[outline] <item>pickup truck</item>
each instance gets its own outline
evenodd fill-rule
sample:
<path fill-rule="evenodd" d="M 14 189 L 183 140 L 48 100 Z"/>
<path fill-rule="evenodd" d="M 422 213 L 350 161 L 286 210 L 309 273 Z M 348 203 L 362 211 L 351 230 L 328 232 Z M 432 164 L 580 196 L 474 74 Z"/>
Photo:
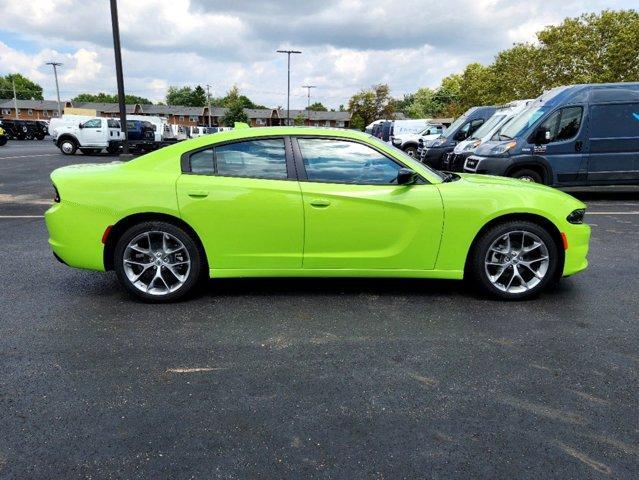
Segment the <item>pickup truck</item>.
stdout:
<path fill-rule="evenodd" d="M 104 148 L 110 153 L 116 153 L 123 139 L 123 135 L 118 120 L 103 118 L 93 118 L 78 124 L 73 124 L 61 125 L 56 128 L 56 134 L 53 140 L 55 144 L 61 151 L 64 155 L 73 155 L 79 148 L 82 153 L 90 155 L 100 153 Z"/>

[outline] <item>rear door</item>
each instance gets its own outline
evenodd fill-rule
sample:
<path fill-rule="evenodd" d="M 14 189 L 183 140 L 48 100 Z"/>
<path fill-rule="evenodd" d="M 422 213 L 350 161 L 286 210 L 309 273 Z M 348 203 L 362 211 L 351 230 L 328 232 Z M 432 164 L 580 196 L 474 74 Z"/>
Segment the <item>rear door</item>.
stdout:
<path fill-rule="evenodd" d="M 303 212 L 301 192 L 295 173 L 289 139 L 284 137 L 247 139 L 215 145 L 185 154 L 182 159 L 182 174 L 177 181 L 177 193 L 180 212 L 183 219 L 196 230 L 203 243 L 209 259 L 209 269 L 249 269 L 253 270 L 292 269 L 301 268 L 303 243 Z"/>
<path fill-rule="evenodd" d="M 396 160 L 366 144 L 344 139 L 298 137 L 296 153 L 300 173 L 300 184 L 304 201 L 305 226 L 304 269 L 401 269 L 428 270 L 434 268 L 442 230 L 443 210 L 441 198 L 437 186 L 424 182 L 412 185 L 396 185 L 397 171 L 403 166 Z"/>
<path fill-rule="evenodd" d="M 639 103 L 619 103 L 615 104 L 590 105 L 590 151 L 588 165 L 588 182 L 593 183 L 622 182 L 639 180 Z"/>

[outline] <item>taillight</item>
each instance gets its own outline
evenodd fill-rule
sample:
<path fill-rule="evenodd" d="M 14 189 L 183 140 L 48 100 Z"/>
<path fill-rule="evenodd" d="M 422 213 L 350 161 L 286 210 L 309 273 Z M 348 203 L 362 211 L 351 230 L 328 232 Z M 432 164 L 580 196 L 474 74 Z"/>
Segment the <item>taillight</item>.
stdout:
<path fill-rule="evenodd" d="M 60 196 L 56 186 L 54 185 L 53 184 L 54 194 L 53 201 L 56 203 L 60 203 Z"/>

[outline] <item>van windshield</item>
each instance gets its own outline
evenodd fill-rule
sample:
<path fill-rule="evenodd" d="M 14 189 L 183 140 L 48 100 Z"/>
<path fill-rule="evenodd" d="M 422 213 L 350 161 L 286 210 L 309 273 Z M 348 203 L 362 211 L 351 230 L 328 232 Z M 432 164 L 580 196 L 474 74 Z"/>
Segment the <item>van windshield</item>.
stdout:
<path fill-rule="evenodd" d="M 505 114 L 495 114 L 489 119 L 472 135 L 471 139 L 480 139 L 489 134 L 493 129 L 499 125 L 506 116 Z"/>
<path fill-rule="evenodd" d="M 466 121 L 467 117 L 466 115 L 462 115 L 456 120 L 447 128 L 442 132 L 441 137 L 446 138 L 447 138 L 459 128 Z"/>
<path fill-rule="evenodd" d="M 504 140 L 516 138 L 519 135 L 526 129 L 533 125 L 535 122 L 547 112 L 549 107 L 543 106 L 539 107 L 535 106 L 535 107 L 530 108 L 523 111 L 505 126 L 499 134 L 499 139 Z"/>

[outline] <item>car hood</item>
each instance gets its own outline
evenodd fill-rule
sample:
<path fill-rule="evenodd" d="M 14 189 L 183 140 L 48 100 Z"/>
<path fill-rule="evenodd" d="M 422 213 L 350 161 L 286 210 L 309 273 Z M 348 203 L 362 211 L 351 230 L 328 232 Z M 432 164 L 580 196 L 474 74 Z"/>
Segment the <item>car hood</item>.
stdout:
<path fill-rule="evenodd" d="M 495 176 L 466 173 L 459 173 L 461 180 L 467 184 L 471 184 L 480 188 L 511 188 L 516 189 L 520 192 L 542 193 L 542 194 L 555 196 L 560 200 L 564 201 L 569 200 L 580 204 L 574 208 L 585 208 L 585 205 L 574 197 L 566 193 L 551 187 L 537 183 L 527 182 L 517 179 L 512 178 Z"/>

